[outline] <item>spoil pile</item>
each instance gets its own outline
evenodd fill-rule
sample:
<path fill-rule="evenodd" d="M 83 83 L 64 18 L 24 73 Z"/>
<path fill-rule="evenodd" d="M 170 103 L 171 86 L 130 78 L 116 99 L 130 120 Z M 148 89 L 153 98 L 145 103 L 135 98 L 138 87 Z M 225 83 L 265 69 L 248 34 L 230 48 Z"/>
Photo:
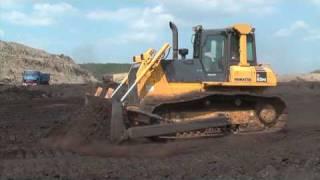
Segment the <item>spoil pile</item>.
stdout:
<path fill-rule="evenodd" d="M 87 104 L 78 110 L 74 112 L 69 116 L 68 120 L 53 128 L 45 141 L 46 144 L 53 147 L 74 151 L 74 150 L 91 143 L 95 141 L 108 141 L 108 138 L 110 130 L 111 108 L 111 101 L 103 98 L 91 97 Z"/>
<path fill-rule="evenodd" d="M 1 102 L 8 102 L 15 101 L 30 100 L 36 98 L 40 98 L 48 95 L 47 93 L 39 89 L 33 90 L 32 91 L 27 89 L 28 88 L 22 88 L 14 86 L 9 86 L 11 87 L 0 88 L 0 98 Z"/>
<path fill-rule="evenodd" d="M 39 140 L 47 136 L 51 129 L 57 125 L 65 121 L 66 114 L 68 114 L 77 110 L 83 105 L 84 100 L 80 93 L 86 90 L 89 86 L 80 85 L 76 86 L 58 85 L 60 86 L 37 86 L 33 87 L 11 86 L 0 86 L 0 149 L 4 148 L 6 152 L 8 148 L 22 148 L 31 147 L 38 148 Z M 73 93 L 68 93 L 69 90 Z"/>

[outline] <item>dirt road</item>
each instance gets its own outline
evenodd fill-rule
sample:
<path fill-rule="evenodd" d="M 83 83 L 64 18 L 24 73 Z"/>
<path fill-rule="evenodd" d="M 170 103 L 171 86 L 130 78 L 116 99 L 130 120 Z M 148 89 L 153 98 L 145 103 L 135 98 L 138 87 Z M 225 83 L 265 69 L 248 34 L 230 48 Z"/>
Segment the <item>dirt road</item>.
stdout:
<path fill-rule="evenodd" d="M 88 129 L 81 130 L 81 134 L 86 134 L 86 138 L 78 141 L 76 148 L 65 149 L 60 146 L 48 146 L 48 135 L 58 127 L 67 127 L 78 116 L 84 105 L 84 93 L 93 89 L 88 85 L 68 85 L 45 87 L 33 87 L 29 89 L 4 86 L 0 87 L 0 173 L 1 177 L 19 178 L 24 177 L 46 179 L 193 179 L 320 179 L 320 83 L 287 83 L 269 92 L 281 96 L 287 101 L 289 110 L 289 123 L 285 131 L 269 134 L 242 135 L 238 136 L 234 135 L 217 138 L 177 141 L 162 143 L 141 142 L 140 144 L 130 143 L 119 146 L 112 146 L 103 140 L 104 130 L 99 128 L 104 111 L 94 109 L 89 113 L 100 113 L 101 116 L 92 117 L 92 123 L 87 123 Z M 80 130 L 83 126 L 76 126 Z M 68 132 L 58 131 L 64 133 Z"/>

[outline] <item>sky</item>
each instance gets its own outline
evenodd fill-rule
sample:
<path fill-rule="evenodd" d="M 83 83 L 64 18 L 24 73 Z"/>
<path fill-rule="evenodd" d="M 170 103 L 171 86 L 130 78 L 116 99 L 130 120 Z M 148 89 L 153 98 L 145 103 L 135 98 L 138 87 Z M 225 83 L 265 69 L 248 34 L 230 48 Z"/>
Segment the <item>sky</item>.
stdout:
<path fill-rule="evenodd" d="M 191 45 L 192 33 L 192 27 L 201 24 L 206 29 L 228 27 L 236 23 L 248 23 L 255 27 L 256 31 L 257 50 L 258 62 L 265 64 L 270 64 L 280 74 L 309 72 L 316 69 L 320 69 L 320 42 L 320 0 L 182 0 L 92 0 L 88 1 L 82 0 L 0 0 L 0 40 L 18 42 L 33 47 L 43 49 L 51 53 L 70 55 L 78 63 L 94 62 L 99 63 L 128 63 L 132 62 L 132 56 L 139 54 L 150 48 L 158 49 L 166 42 L 171 43 L 171 32 L 168 25 L 169 21 L 175 22 L 179 30 L 179 43 L 181 48 L 189 48 L 189 58 L 192 54 Z"/>

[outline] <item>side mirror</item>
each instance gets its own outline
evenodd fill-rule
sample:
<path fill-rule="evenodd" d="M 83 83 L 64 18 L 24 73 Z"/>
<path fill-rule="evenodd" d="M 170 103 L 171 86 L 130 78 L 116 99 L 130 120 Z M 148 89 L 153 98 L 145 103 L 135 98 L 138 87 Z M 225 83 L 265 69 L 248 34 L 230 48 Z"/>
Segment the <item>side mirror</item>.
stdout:
<path fill-rule="evenodd" d="M 188 54 L 188 49 L 184 48 L 183 49 L 179 49 L 179 54 L 181 55 L 182 59 L 186 59 L 186 55 Z"/>

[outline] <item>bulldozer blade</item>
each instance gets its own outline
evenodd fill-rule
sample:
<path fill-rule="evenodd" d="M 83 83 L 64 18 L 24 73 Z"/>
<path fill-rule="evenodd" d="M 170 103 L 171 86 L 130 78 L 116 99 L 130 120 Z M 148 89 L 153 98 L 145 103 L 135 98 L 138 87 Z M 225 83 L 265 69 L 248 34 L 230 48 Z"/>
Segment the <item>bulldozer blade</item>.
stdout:
<path fill-rule="evenodd" d="M 118 143 L 124 140 L 125 125 L 124 120 L 123 106 L 121 102 L 119 100 L 113 99 L 112 102 L 112 114 L 110 128 L 110 140 L 114 143 Z"/>
<path fill-rule="evenodd" d="M 149 125 L 137 127 L 133 127 L 128 129 L 127 132 L 128 137 L 132 139 L 136 138 L 149 137 L 159 136 L 172 134 L 182 132 L 192 131 L 204 129 L 209 128 L 214 128 L 225 127 L 231 125 L 227 117 L 216 117 L 216 118 L 200 121 L 184 123 L 180 123 L 164 124 Z"/>

